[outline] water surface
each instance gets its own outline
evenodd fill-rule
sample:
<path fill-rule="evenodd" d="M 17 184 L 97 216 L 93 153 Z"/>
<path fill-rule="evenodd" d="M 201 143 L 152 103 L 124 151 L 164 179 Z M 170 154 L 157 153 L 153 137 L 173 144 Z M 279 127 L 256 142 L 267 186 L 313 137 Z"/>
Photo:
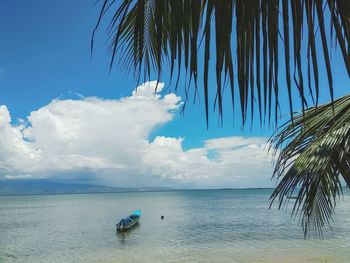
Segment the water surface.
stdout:
<path fill-rule="evenodd" d="M 346 194 L 336 210 L 335 220 L 332 224 L 333 231 L 326 231 L 324 240 L 304 239 L 303 234 L 297 222 L 291 221 L 288 211 L 274 209 L 268 210 L 270 190 L 208 190 L 204 191 L 184 191 L 102 194 L 60 195 L 0 197 L 0 262 L 182 262 L 338 262 L 350 262 L 350 196 Z M 116 234 L 115 225 L 117 220 L 127 215 L 134 209 L 141 209 L 143 213 L 139 226 L 126 233 Z M 165 216 L 164 220 L 159 219 L 161 215 Z"/>

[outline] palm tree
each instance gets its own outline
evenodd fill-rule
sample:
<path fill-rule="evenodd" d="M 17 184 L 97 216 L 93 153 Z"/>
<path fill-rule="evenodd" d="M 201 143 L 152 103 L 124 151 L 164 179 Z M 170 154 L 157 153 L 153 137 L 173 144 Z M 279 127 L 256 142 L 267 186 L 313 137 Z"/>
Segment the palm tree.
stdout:
<path fill-rule="evenodd" d="M 332 218 L 337 199 L 342 192 L 342 183 L 340 178 L 342 177 L 346 184 L 350 187 L 350 94 L 331 103 L 316 107 L 306 110 L 304 115 L 299 115 L 294 118 L 293 123 L 289 121 L 281 127 L 281 131 L 271 138 L 271 142 L 277 150 L 282 144 L 284 146 L 278 158 L 274 172 L 274 176 L 280 179 L 278 186 L 275 189 L 271 197 L 272 201 L 278 198 L 279 208 L 294 194 L 298 195 L 293 207 L 293 213 L 301 212 L 301 221 L 304 231 L 305 236 L 310 233 L 322 234 L 322 227 Z"/>
<path fill-rule="evenodd" d="M 138 79 L 148 77 L 154 71 L 160 78 L 165 67 L 170 69 L 170 79 L 175 78 L 177 89 L 181 74 L 186 74 L 189 84 L 185 88 L 186 94 L 191 87 L 197 95 L 199 81 L 203 81 L 203 87 L 207 124 L 209 113 L 209 101 L 214 91 L 214 105 L 217 107 L 220 121 L 223 113 L 223 90 L 226 85 L 231 89 L 232 109 L 236 100 L 240 102 L 243 125 L 247 122 L 249 111 L 253 115 L 255 105 L 261 123 L 273 119 L 277 122 L 279 118 L 280 90 L 287 90 L 289 102 L 290 119 L 271 140 L 276 149 L 282 147 L 274 174 L 279 179 L 279 183 L 271 197 L 272 202 L 277 198 L 281 206 L 294 191 L 299 190 L 293 212 L 300 212 L 305 235 L 309 232 L 311 225 L 319 234 L 324 224 L 332 217 L 337 196 L 341 191 L 340 174 L 349 183 L 349 120 L 350 110 L 349 96 L 335 101 L 333 94 L 333 77 L 331 67 L 329 41 L 336 43 L 340 48 L 344 66 L 350 77 L 350 1 L 346 0 L 137 0 L 103 0 L 101 11 L 90 43 L 93 50 L 94 34 L 100 26 L 102 19 L 109 17 L 110 21 L 107 27 L 107 35 L 110 45 L 111 56 L 110 69 L 117 60 L 126 68 L 134 70 Z M 322 68 L 327 72 L 328 86 L 331 96 L 331 104 L 319 106 L 318 101 L 320 90 L 319 73 Z M 209 89 L 209 70 L 214 67 L 216 75 L 216 86 L 213 91 Z M 279 77 L 281 63 L 285 72 L 285 79 L 281 85 Z M 295 100 L 301 105 L 301 115 L 294 114 Z M 298 93 L 298 100 L 293 97 L 294 92 Z"/>

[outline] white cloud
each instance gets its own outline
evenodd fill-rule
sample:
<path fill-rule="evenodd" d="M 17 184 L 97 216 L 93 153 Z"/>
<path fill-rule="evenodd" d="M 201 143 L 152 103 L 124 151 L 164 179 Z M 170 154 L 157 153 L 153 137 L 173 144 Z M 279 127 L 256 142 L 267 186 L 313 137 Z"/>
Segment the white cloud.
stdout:
<path fill-rule="evenodd" d="M 230 137 L 213 139 L 205 141 L 203 147 L 190 149 L 185 151 L 182 147 L 183 138 L 156 137 L 151 143 L 148 139 L 150 133 L 157 127 L 171 121 L 181 102 L 181 98 L 172 93 L 164 96 L 153 93 L 157 82 L 148 82 L 141 86 L 128 97 L 117 100 L 104 100 L 97 98 L 82 98 L 78 100 L 54 100 L 49 104 L 30 114 L 28 118 L 16 126 L 12 124 L 10 114 L 6 106 L 0 106 L 0 177 L 9 179 L 20 178 L 77 178 L 82 179 L 87 178 L 103 183 L 122 186 L 150 186 L 163 185 L 176 187 L 181 186 L 204 187 L 242 187 L 269 186 L 272 169 L 271 160 L 266 153 L 266 138 L 256 137 Z M 163 90 L 164 84 L 158 83 L 157 92 Z"/>
<path fill-rule="evenodd" d="M 178 181 L 186 182 L 203 187 L 246 187 L 271 186 L 270 178 L 272 170 L 271 161 L 266 151 L 266 144 L 267 138 L 254 138 L 232 137 L 213 139 L 205 141 L 204 147 L 191 149 L 187 151 L 182 150 L 182 138 L 177 139 L 175 138 L 157 137 L 153 142 L 149 144 L 149 150 L 152 154 L 144 156 L 144 163 L 146 163 L 152 173 Z"/>
<path fill-rule="evenodd" d="M 31 179 L 33 178 L 33 176 L 29 174 L 19 174 L 14 176 L 12 175 L 5 175 L 4 177 L 7 179 Z"/>

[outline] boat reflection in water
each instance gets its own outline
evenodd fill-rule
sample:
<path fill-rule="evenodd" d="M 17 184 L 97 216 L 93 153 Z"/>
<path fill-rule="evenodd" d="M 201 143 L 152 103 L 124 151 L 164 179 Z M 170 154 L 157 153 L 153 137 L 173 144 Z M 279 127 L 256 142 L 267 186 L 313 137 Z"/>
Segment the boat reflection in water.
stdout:
<path fill-rule="evenodd" d="M 116 238 L 120 243 L 123 247 L 123 245 L 127 245 L 134 244 L 138 242 L 137 238 L 138 234 L 142 228 L 141 229 L 141 224 L 138 223 L 132 227 L 132 230 L 128 231 L 116 231 Z"/>

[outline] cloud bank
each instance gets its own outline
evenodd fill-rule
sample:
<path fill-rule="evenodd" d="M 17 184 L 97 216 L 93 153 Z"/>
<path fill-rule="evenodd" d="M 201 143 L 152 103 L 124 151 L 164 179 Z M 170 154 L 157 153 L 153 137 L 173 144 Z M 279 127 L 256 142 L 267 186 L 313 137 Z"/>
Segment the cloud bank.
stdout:
<path fill-rule="evenodd" d="M 31 112 L 27 119 L 16 125 L 12 124 L 10 113 L 5 105 L 0 106 L 0 179 L 54 178 L 86 181 L 117 186 L 160 186 L 183 187 L 260 187 L 271 186 L 270 177 L 272 172 L 271 159 L 266 152 L 266 137 L 225 137 L 204 141 L 202 147 L 184 150 L 182 146 L 183 138 L 175 138 L 158 136 L 151 142 L 148 138 L 154 129 L 171 121 L 181 104 L 181 98 L 172 93 L 162 96 L 158 94 L 165 86 L 159 83 L 156 95 L 154 91 L 156 82 L 147 82 L 137 88 L 131 96 L 116 100 L 105 100 L 93 97 L 76 100 L 67 99 L 63 100 L 57 99 L 36 111 Z"/>

